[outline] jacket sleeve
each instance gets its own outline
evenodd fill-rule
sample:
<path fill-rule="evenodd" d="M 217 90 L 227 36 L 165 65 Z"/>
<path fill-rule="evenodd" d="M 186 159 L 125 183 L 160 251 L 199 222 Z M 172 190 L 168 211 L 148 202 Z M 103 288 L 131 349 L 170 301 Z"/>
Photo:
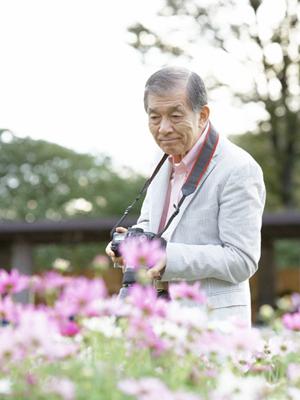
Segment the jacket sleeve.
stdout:
<path fill-rule="evenodd" d="M 257 163 L 252 162 L 240 168 L 234 169 L 229 176 L 220 195 L 218 219 L 219 240 L 221 244 L 210 244 L 200 245 L 169 242 L 167 246 L 167 262 L 165 271 L 162 278 L 163 281 L 190 280 L 195 280 L 207 278 L 214 278 L 234 283 L 245 281 L 254 274 L 258 267 L 261 247 L 261 232 L 262 217 L 265 201 L 265 188 L 261 169 Z"/>

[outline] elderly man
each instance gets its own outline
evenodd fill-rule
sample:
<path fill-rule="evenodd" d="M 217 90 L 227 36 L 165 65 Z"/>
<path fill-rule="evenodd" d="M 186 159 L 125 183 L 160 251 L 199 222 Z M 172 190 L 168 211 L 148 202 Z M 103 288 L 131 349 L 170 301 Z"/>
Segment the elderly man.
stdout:
<path fill-rule="evenodd" d="M 186 281 L 190 282 L 199 281 L 207 296 L 213 318 L 222 320 L 231 317 L 242 319 L 249 325 L 251 324 L 251 303 L 249 285 L 249 279 L 257 269 L 260 256 L 260 235 L 262 216 L 265 200 L 265 188 L 261 168 L 249 154 L 229 141 L 226 137 L 218 134 L 209 120 L 210 111 L 207 101 L 206 89 L 202 80 L 196 73 L 183 68 L 168 67 L 155 72 L 145 84 L 144 103 L 148 118 L 150 131 L 157 144 L 168 157 L 150 185 L 136 226 L 155 233 L 163 232 L 162 236 L 166 241 L 166 257 L 147 273 L 152 278 L 160 279 L 159 289 L 167 290 L 168 282 Z M 116 260 L 108 244 L 106 253 Z M 125 228 L 117 228 L 121 233 Z"/>

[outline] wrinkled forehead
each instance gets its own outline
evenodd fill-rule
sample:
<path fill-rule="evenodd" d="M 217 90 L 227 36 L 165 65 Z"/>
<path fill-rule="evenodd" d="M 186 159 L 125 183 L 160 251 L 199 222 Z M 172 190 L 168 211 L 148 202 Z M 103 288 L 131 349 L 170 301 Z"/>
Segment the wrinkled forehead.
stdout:
<path fill-rule="evenodd" d="M 152 91 L 148 93 L 147 104 L 147 112 L 156 112 L 160 110 L 173 110 L 182 111 L 190 107 L 188 102 L 187 95 L 186 87 L 182 86 L 159 92 L 152 92 Z"/>

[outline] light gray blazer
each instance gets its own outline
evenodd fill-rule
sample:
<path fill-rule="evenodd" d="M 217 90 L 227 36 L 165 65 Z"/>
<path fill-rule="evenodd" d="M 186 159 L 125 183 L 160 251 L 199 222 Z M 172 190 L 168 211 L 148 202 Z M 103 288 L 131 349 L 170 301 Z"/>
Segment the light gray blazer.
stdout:
<path fill-rule="evenodd" d="M 165 271 L 162 278 L 163 281 L 199 281 L 208 298 L 208 303 L 211 308 L 218 308 L 239 305 L 250 306 L 249 278 L 256 272 L 260 256 L 262 215 L 265 202 L 265 189 L 262 170 L 253 158 L 246 152 L 231 142 L 227 138 L 220 136 L 216 151 L 202 180 L 196 191 L 185 199 L 179 213 L 175 218 L 163 236 L 167 241 L 167 262 Z M 162 212 L 171 171 L 170 163 L 166 161 L 158 174 L 150 185 L 136 226 L 141 227 L 145 230 L 157 233 Z"/>

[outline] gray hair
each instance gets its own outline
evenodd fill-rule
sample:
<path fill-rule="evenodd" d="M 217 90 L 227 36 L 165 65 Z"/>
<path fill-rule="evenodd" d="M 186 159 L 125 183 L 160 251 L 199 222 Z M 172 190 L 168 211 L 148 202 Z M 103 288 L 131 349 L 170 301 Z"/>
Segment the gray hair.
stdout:
<path fill-rule="evenodd" d="M 199 111 L 203 106 L 207 104 L 207 94 L 204 83 L 200 76 L 194 72 L 184 68 L 178 67 L 165 67 L 152 74 L 146 82 L 144 94 L 144 107 L 147 113 L 148 107 L 148 97 L 149 93 L 160 95 L 173 89 L 183 84 L 186 84 L 187 100 L 192 110 L 195 112 Z"/>

